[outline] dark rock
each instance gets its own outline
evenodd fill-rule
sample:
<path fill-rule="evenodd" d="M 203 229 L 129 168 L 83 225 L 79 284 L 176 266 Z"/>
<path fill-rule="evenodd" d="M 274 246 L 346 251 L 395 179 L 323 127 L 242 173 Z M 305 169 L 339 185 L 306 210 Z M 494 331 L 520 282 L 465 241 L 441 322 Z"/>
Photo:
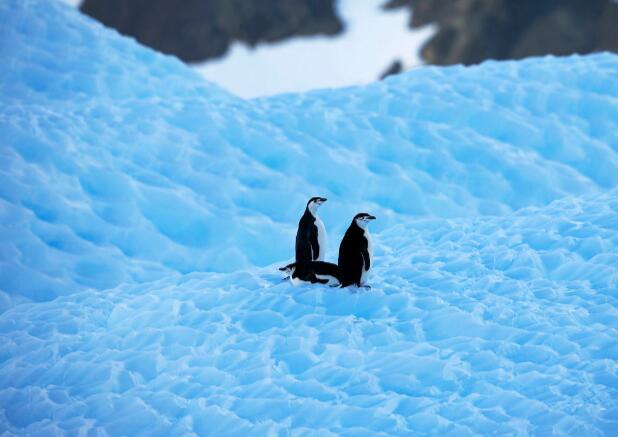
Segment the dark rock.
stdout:
<path fill-rule="evenodd" d="M 123 34 L 133 36 L 141 43 L 164 53 L 173 54 L 185 61 L 199 61 L 223 55 L 232 41 L 237 40 L 253 46 L 261 42 L 274 42 L 293 36 L 303 36 L 320 34 L 333 35 L 342 31 L 343 25 L 335 13 L 334 0 L 185 0 L 181 1 L 159 0 L 84 0 L 80 8 L 82 12 L 117 30 Z"/>
<path fill-rule="evenodd" d="M 380 76 L 380 80 L 382 80 L 389 76 L 398 74 L 402 72 L 403 70 L 403 65 L 401 61 L 399 60 L 395 60 Z"/>
<path fill-rule="evenodd" d="M 618 4 L 609 0 L 401 0 L 390 0 L 384 8 L 408 7 L 413 10 L 410 27 L 418 27 L 430 24 L 438 25 L 439 30 L 423 47 L 421 55 L 426 62 L 439 65 L 462 64 L 475 64 L 487 59 L 519 59 L 530 56 L 553 54 L 557 55 L 582 54 L 600 51 L 618 51 Z"/>

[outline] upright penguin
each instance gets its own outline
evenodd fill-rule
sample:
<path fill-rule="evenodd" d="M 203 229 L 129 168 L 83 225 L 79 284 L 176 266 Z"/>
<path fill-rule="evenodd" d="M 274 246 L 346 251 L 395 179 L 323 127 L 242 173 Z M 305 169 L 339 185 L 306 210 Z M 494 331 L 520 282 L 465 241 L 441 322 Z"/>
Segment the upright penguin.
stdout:
<path fill-rule="evenodd" d="M 368 223 L 372 220 L 375 220 L 375 217 L 366 213 L 359 213 L 354 217 L 341 242 L 339 249 L 338 265 L 340 270 L 341 282 L 341 287 L 345 287 L 354 284 L 360 287 L 364 284 L 367 273 L 371 267 L 372 257 L 372 240 L 367 228 Z"/>
<path fill-rule="evenodd" d="M 317 215 L 317 209 L 328 199 L 321 197 L 312 197 L 308 202 L 304 213 L 300 220 L 296 237 L 296 244 L 295 248 L 296 256 L 296 263 L 301 264 L 305 264 L 314 261 L 324 261 L 326 250 L 326 234 L 324 225 Z"/>

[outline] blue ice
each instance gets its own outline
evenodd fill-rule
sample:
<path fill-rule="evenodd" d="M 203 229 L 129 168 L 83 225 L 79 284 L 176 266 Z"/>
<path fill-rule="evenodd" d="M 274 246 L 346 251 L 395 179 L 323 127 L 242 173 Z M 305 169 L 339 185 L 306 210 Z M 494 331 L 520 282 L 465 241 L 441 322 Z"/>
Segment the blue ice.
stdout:
<path fill-rule="evenodd" d="M 476 67 L 423 68 L 366 86 L 242 100 L 209 83 L 174 58 L 155 53 L 79 14 L 59 1 L 7 0 L 1 3 L 0 142 L 0 435 L 419 435 L 615 435 L 618 422 L 618 56 L 610 54 L 485 63 Z M 368 211 L 379 217 L 372 228 L 376 248 L 370 291 L 289 285 L 274 269 L 292 258 L 296 223 L 308 198 L 316 194 L 330 199 L 319 212 L 329 232 L 328 261 L 336 260 L 338 242 L 355 212 Z"/>

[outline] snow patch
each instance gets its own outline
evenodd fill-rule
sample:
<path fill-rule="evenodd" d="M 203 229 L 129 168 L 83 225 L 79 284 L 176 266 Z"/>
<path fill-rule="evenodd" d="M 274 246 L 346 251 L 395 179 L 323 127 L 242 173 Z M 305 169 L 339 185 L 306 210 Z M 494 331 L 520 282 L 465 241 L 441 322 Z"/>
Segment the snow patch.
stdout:
<path fill-rule="evenodd" d="M 223 58 L 193 65 L 205 78 L 242 97 L 249 98 L 279 94 L 285 92 L 302 92 L 314 89 L 339 87 L 364 84 L 375 81 L 396 60 L 401 61 L 405 71 L 423 65 L 419 55 L 421 46 L 436 32 L 432 26 L 411 30 L 408 25 L 409 13 L 404 10 L 382 10 L 383 0 L 339 0 L 337 4 L 338 14 L 346 27 L 342 35 L 333 37 L 301 37 L 278 43 L 258 44 L 254 49 L 236 41 Z"/>

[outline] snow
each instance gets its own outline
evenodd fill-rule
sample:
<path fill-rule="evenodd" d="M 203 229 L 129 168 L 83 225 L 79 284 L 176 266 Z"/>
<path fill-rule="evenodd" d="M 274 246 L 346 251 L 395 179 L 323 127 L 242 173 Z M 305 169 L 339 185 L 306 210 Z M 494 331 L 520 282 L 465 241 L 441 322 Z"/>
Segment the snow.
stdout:
<path fill-rule="evenodd" d="M 253 48 L 239 42 L 234 43 L 228 53 L 222 58 L 192 65 L 207 79 L 237 95 L 247 98 L 272 95 L 287 92 L 299 92 L 322 88 L 330 88 L 364 84 L 375 81 L 397 60 L 401 61 L 404 69 L 408 70 L 423 65 L 420 56 L 420 48 L 435 32 L 434 26 L 428 26 L 413 30 L 408 27 L 409 15 L 407 9 L 383 11 L 384 0 L 338 0 L 337 5 L 337 14 L 344 23 L 345 28 L 342 34 L 334 37 L 298 37 L 278 43 L 259 44 Z"/>
<path fill-rule="evenodd" d="M 1 2 L 0 139 L 0 435 L 421 435 L 614 435 L 618 425 L 618 56 L 608 54 L 486 63 L 476 67 L 424 68 L 366 86 L 243 100 L 206 81 L 177 60 L 152 52 L 83 16 L 62 1 L 8 0 Z M 330 236 L 326 259 L 334 262 L 341 237 L 356 212 L 368 212 L 378 217 L 370 226 L 374 251 L 369 290 L 289 285 L 276 270 L 292 258 L 296 225 L 309 197 L 320 195 L 330 199 L 319 211 Z"/>

